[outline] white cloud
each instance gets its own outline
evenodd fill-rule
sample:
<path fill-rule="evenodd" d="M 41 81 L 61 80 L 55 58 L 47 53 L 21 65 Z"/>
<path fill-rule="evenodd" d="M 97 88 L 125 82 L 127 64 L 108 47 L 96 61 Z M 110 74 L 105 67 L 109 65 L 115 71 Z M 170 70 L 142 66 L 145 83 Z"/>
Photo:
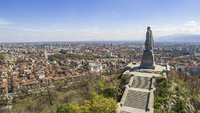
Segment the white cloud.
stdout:
<path fill-rule="evenodd" d="M 142 40 L 145 38 L 146 26 L 139 26 L 141 27 L 135 26 L 130 26 L 132 27 L 127 27 L 117 28 L 107 29 L 93 28 L 85 30 L 79 34 L 82 37 L 89 37 L 93 38 L 98 37 L 102 38 L 102 40 Z M 157 38 L 163 36 L 178 34 L 200 34 L 200 23 L 199 23 L 195 21 L 190 21 L 185 23 L 184 23 L 181 25 L 174 25 L 170 24 L 164 25 L 151 25 L 154 37 Z"/>
<path fill-rule="evenodd" d="M 155 26 L 154 33 L 158 36 L 163 36 L 177 34 L 200 34 L 200 23 L 199 23 L 195 21 L 190 21 L 186 23 L 185 23 L 182 25 L 171 25 L 159 26 Z"/>
<path fill-rule="evenodd" d="M 183 25 L 186 27 L 190 27 L 194 28 L 198 27 L 198 23 L 195 21 L 190 21 L 187 23 Z"/>
<path fill-rule="evenodd" d="M 1 19 L 0 17 L 0 25 L 6 25 L 13 24 L 8 21 L 4 19 Z"/>
<path fill-rule="evenodd" d="M 144 34 L 145 33 L 144 30 L 139 30 L 139 31 L 135 28 L 134 27 L 130 29 L 128 28 L 120 28 L 122 29 L 117 28 L 111 29 L 113 28 L 100 28 L 96 27 L 92 28 L 89 28 L 80 30 L 80 32 L 78 32 L 77 38 L 78 36 L 87 39 L 85 38 L 89 38 L 93 40 L 137 40 L 141 38 Z"/>
<path fill-rule="evenodd" d="M 6 26 L 0 27 L 0 31 L 1 31 L 0 37 L 1 41 L 53 41 L 61 41 L 88 40 L 142 40 L 145 38 L 146 26 L 127 26 L 115 28 L 113 27 L 108 28 L 98 27 L 78 28 L 58 27 L 45 27 L 23 26 L 17 25 L 19 26 L 13 25 L 8 25 L 10 26 Z M 155 38 L 162 36 L 177 34 L 200 34 L 200 25 L 198 22 L 194 21 L 190 21 L 186 23 L 184 23 L 181 25 L 173 25 L 169 24 L 165 25 L 151 25 L 152 27 L 153 34 Z"/>

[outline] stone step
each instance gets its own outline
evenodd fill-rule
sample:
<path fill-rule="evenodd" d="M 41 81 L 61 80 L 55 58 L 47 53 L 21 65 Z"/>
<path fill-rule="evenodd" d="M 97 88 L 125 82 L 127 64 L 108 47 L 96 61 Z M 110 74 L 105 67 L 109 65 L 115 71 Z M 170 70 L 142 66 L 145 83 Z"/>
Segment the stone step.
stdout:
<path fill-rule="evenodd" d="M 142 109 L 146 110 L 147 105 L 148 101 L 148 98 L 149 92 L 145 92 L 135 91 L 129 90 L 127 94 L 127 96 L 124 103 L 124 106 L 126 106 L 134 108 Z"/>
<path fill-rule="evenodd" d="M 131 85 L 131 87 L 135 88 L 148 89 L 150 88 L 150 83 L 151 85 L 152 78 L 148 77 L 146 77 L 134 76 L 133 81 Z"/>

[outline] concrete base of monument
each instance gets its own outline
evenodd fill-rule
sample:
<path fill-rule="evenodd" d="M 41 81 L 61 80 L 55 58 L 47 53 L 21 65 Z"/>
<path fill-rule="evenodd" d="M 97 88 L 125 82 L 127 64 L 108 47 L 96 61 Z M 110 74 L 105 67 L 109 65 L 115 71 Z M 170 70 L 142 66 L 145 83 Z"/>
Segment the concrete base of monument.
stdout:
<path fill-rule="evenodd" d="M 140 64 L 139 68 L 144 69 L 155 69 L 155 66 L 154 55 L 151 50 L 150 52 L 144 51 L 142 58 L 141 65 Z"/>
<path fill-rule="evenodd" d="M 155 69 L 155 65 L 150 66 L 146 65 L 141 65 L 140 64 L 139 69 Z"/>
<path fill-rule="evenodd" d="M 154 73 L 159 74 L 163 72 L 164 70 L 164 72 L 169 71 L 169 66 L 168 65 L 166 66 L 157 65 L 155 64 L 153 69 L 151 68 L 141 68 L 141 65 L 138 63 L 131 63 L 126 66 L 124 74 L 126 73 L 130 73 L 131 74 L 133 72 L 142 72 L 147 73 L 145 72 L 150 73 Z"/>

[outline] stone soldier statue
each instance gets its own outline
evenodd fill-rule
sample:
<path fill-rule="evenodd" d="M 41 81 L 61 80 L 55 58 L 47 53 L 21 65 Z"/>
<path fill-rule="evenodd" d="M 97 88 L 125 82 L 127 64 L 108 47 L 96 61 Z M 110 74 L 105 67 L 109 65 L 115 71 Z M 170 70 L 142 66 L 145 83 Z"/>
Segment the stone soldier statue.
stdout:
<path fill-rule="evenodd" d="M 141 62 L 140 69 L 155 69 L 155 64 L 153 51 L 154 43 L 152 32 L 150 27 L 148 25 L 146 35 L 145 46 L 145 50 L 143 52 L 142 60 Z"/>
<path fill-rule="evenodd" d="M 152 34 L 151 27 L 148 26 L 147 29 L 146 35 L 145 48 L 146 51 L 149 52 L 151 51 L 152 52 L 154 45 L 153 35 Z"/>

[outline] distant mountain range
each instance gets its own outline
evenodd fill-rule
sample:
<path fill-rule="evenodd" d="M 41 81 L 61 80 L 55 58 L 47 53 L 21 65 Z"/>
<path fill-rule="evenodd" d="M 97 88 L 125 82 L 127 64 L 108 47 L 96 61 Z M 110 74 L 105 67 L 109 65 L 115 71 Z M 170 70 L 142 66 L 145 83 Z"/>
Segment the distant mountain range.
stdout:
<path fill-rule="evenodd" d="M 200 40 L 200 35 L 185 35 L 182 34 L 178 35 L 173 35 L 167 36 L 156 38 L 155 37 L 155 41 L 160 42 L 198 42 L 199 44 Z"/>

